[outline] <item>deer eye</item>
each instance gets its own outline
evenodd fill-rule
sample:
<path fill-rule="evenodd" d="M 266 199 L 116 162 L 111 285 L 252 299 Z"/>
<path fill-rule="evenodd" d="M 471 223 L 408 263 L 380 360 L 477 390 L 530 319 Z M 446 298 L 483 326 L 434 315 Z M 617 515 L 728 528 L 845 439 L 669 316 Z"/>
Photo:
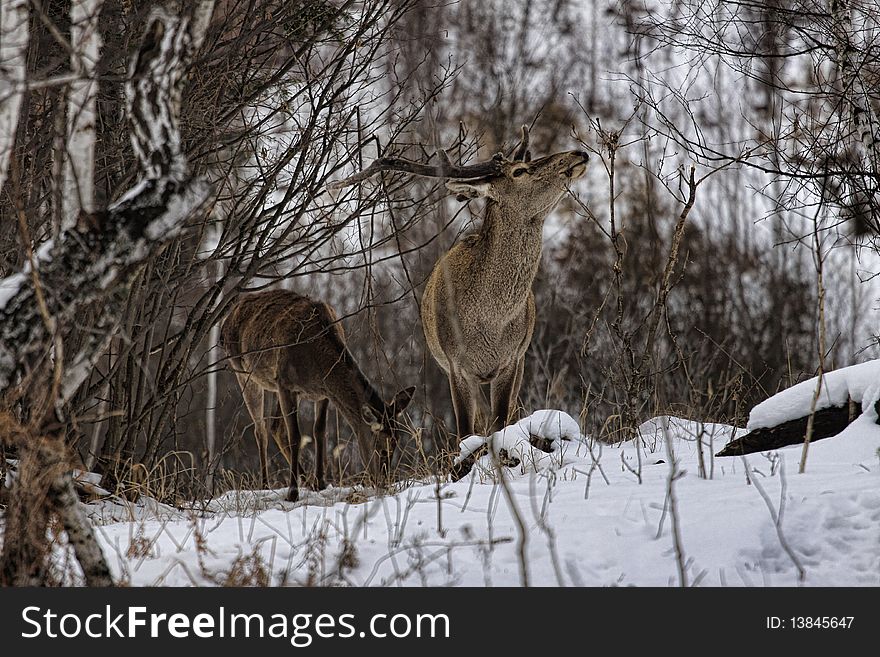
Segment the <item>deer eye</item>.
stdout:
<path fill-rule="evenodd" d="M 528 173 L 528 168 L 524 167 L 518 169 L 513 172 L 513 177 L 519 177 L 523 175 L 524 174 Z"/>

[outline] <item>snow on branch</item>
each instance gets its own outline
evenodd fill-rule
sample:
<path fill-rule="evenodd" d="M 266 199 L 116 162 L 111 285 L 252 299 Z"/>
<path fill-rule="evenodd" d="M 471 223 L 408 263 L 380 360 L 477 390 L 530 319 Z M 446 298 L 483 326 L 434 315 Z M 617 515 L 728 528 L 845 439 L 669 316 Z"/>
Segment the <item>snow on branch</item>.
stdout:
<path fill-rule="evenodd" d="M 102 299 L 101 313 L 78 352 L 65 358 L 70 365 L 63 374 L 59 404 L 64 402 L 85 379 L 106 344 L 122 312 L 121 301 L 112 301 L 107 293 L 126 285 L 139 265 L 180 232 L 188 218 L 204 209 L 212 193 L 209 183 L 189 176 L 180 141 L 179 124 L 181 93 L 188 64 L 203 38 L 215 2 L 211 0 L 198 3 L 178 16 L 161 9 L 153 11 L 147 21 L 144 37 L 131 63 L 130 81 L 126 89 L 132 142 L 143 172 L 141 180 L 106 211 L 80 214 L 75 224 L 62 231 L 55 243 L 46 243 L 34 254 L 34 261 L 20 272 L 0 281 L 0 394 L 8 393 L 46 360 L 57 331 L 63 336 L 70 330 L 87 305 Z M 39 297 L 44 299 L 41 312 Z"/>

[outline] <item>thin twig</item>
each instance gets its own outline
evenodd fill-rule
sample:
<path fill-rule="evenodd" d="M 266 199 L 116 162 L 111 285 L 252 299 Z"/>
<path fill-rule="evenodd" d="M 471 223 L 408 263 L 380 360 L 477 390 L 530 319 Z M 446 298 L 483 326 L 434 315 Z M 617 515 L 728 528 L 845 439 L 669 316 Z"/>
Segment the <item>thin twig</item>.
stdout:
<path fill-rule="evenodd" d="M 667 482 L 667 489 L 668 509 L 671 520 L 673 544 L 674 547 L 680 587 L 684 588 L 688 587 L 687 566 L 685 559 L 676 499 L 674 489 L 674 482 L 684 474 L 678 468 L 671 441 L 667 416 L 661 416 L 661 423 L 667 455 L 670 464 Z"/>
<path fill-rule="evenodd" d="M 786 490 L 786 482 L 784 474 L 784 467 L 781 467 L 780 472 L 781 489 L 779 511 L 775 509 L 768 495 L 756 476 L 751 478 L 751 482 L 764 500 L 774 524 L 779 542 L 781 546 L 797 569 L 799 582 L 805 581 L 806 574 L 805 570 L 793 550 L 788 543 L 784 534 L 782 527 L 782 520 L 784 509 L 784 502 Z M 747 472 L 750 466 L 745 457 L 741 457 Z"/>

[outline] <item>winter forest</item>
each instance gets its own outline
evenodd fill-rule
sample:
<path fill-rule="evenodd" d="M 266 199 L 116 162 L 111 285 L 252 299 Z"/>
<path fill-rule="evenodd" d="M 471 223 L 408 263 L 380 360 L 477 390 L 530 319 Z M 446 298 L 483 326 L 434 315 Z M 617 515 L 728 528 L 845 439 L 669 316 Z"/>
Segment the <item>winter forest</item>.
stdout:
<path fill-rule="evenodd" d="M 0 584 L 11 586 L 880 586 L 880 327 L 880 16 L 872 0 L 0 0 Z"/>

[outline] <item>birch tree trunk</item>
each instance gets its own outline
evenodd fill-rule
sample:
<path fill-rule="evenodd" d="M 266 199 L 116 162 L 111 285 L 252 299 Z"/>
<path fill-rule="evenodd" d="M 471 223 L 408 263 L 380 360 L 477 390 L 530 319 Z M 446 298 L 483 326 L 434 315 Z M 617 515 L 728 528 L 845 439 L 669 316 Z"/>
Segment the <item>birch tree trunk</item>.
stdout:
<path fill-rule="evenodd" d="M 14 144 L 20 109 L 26 78 L 26 59 L 29 37 L 29 17 L 27 0 L 0 0 L 0 190 L 2 190 Z"/>
<path fill-rule="evenodd" d="M 217 383 L 218 373 L 214 365 L 207 375 L 206 411 L 205 421 L 206 425 L 207 471 L 205 483 L 208 494 L 213 495 L 214 491 L 215 475 L 219 462 L 219 456 L 217 450 L 216 411 L 217 395 Z M 211 327 L 209 334 L 209 363 L 216 363 L 220 357 L 219 341 L 220 335 L 220 327 L 219 323 Z"/>
<path fill-rule="evenodd" d="M 219 345 L 220 335 L 220 323 L 215 323 L 211 328 L 208 338 L 209 345 L 208 358 L 211 368 L 207 375 L 206 413 L 205 417 L 206 427 L 207 468 L 205 484 L 209 495 L 213 495 L 216 471 L 219 465 L 220 455 L 218 451 L 216 416 L 218 369 L 217 363 L 223 358 L 223 353 Z M 221 260 L 215 260 L 212 264 L 211 270 L 213 282 L 221 280 L 223 276 L 223 264 Z M 214 232 L 219 233 L 221 229 L 217 228 Z M 215 239 L 219 243 L 219 234 Z M 220 303 L 219 296 L 216 304 Z"/>
<path fill-rule="evenodd" d="M 71 11 L 71 68 L 78 77 L 69 84 L 67 96 L 67 142 L 64 166 L 64 182 L 62 192 L 62 230 L 69 229 L 75 224 L 80 211 L 90 215 L 94 210 L 95 126 L 98 83 L 95 73 L 102 43 L 98 27 L 98 20 L 103 0 L 73 0 Z"/>
<path fill-rule="evenodd" d="M 41 246 L 24 270 L 0 281 L 0 403 L 10 409 L 16 399 L 47 396 L 59 418 L 63 404 L 85 380 L 111 339 L 123 310 L 121 294 L 108 295 L 127 286 L 140 265 L 181 232 L 187 219 L 203 210 L 212 194 L 210 185 L 188 173 L 180 142 L 179 117 L 184 74 L 195 50 L 199 48 L 213 10 L 213 0 L 204 0 L 175 16 L 159 8 L 150 14 L 140 46 L 132 61 L 126 92 L 132 142 L 143 176 L 124 196 L 106 211 L 82 215 L 62 229 L 57 239 Z M 46 516 L 47 508 L 59 516 L 89 586 L 112 585 L 110 570 L 74 492 L 63 439 L 64 423 L 52 417 L 33 417 L 28 427 L 10 427 L 12 412 L 6 412 L 0 425 L 0 438 L 17 443 L 22 461 L 31 464 L 21 472 L 12 490 L 10 506 L 22 522 Z M 39 584 L 45 581 L 46 550 L 32 542 L 46 539 L 45 531 L 14 531 L 8 521 L 0 557 L 0 582 L 11 584 Z M 49 385 L 48 363 L 52 347 L 61 341 L 95 301 L 101 302 L 99 318 L 78 350 Z"/>

